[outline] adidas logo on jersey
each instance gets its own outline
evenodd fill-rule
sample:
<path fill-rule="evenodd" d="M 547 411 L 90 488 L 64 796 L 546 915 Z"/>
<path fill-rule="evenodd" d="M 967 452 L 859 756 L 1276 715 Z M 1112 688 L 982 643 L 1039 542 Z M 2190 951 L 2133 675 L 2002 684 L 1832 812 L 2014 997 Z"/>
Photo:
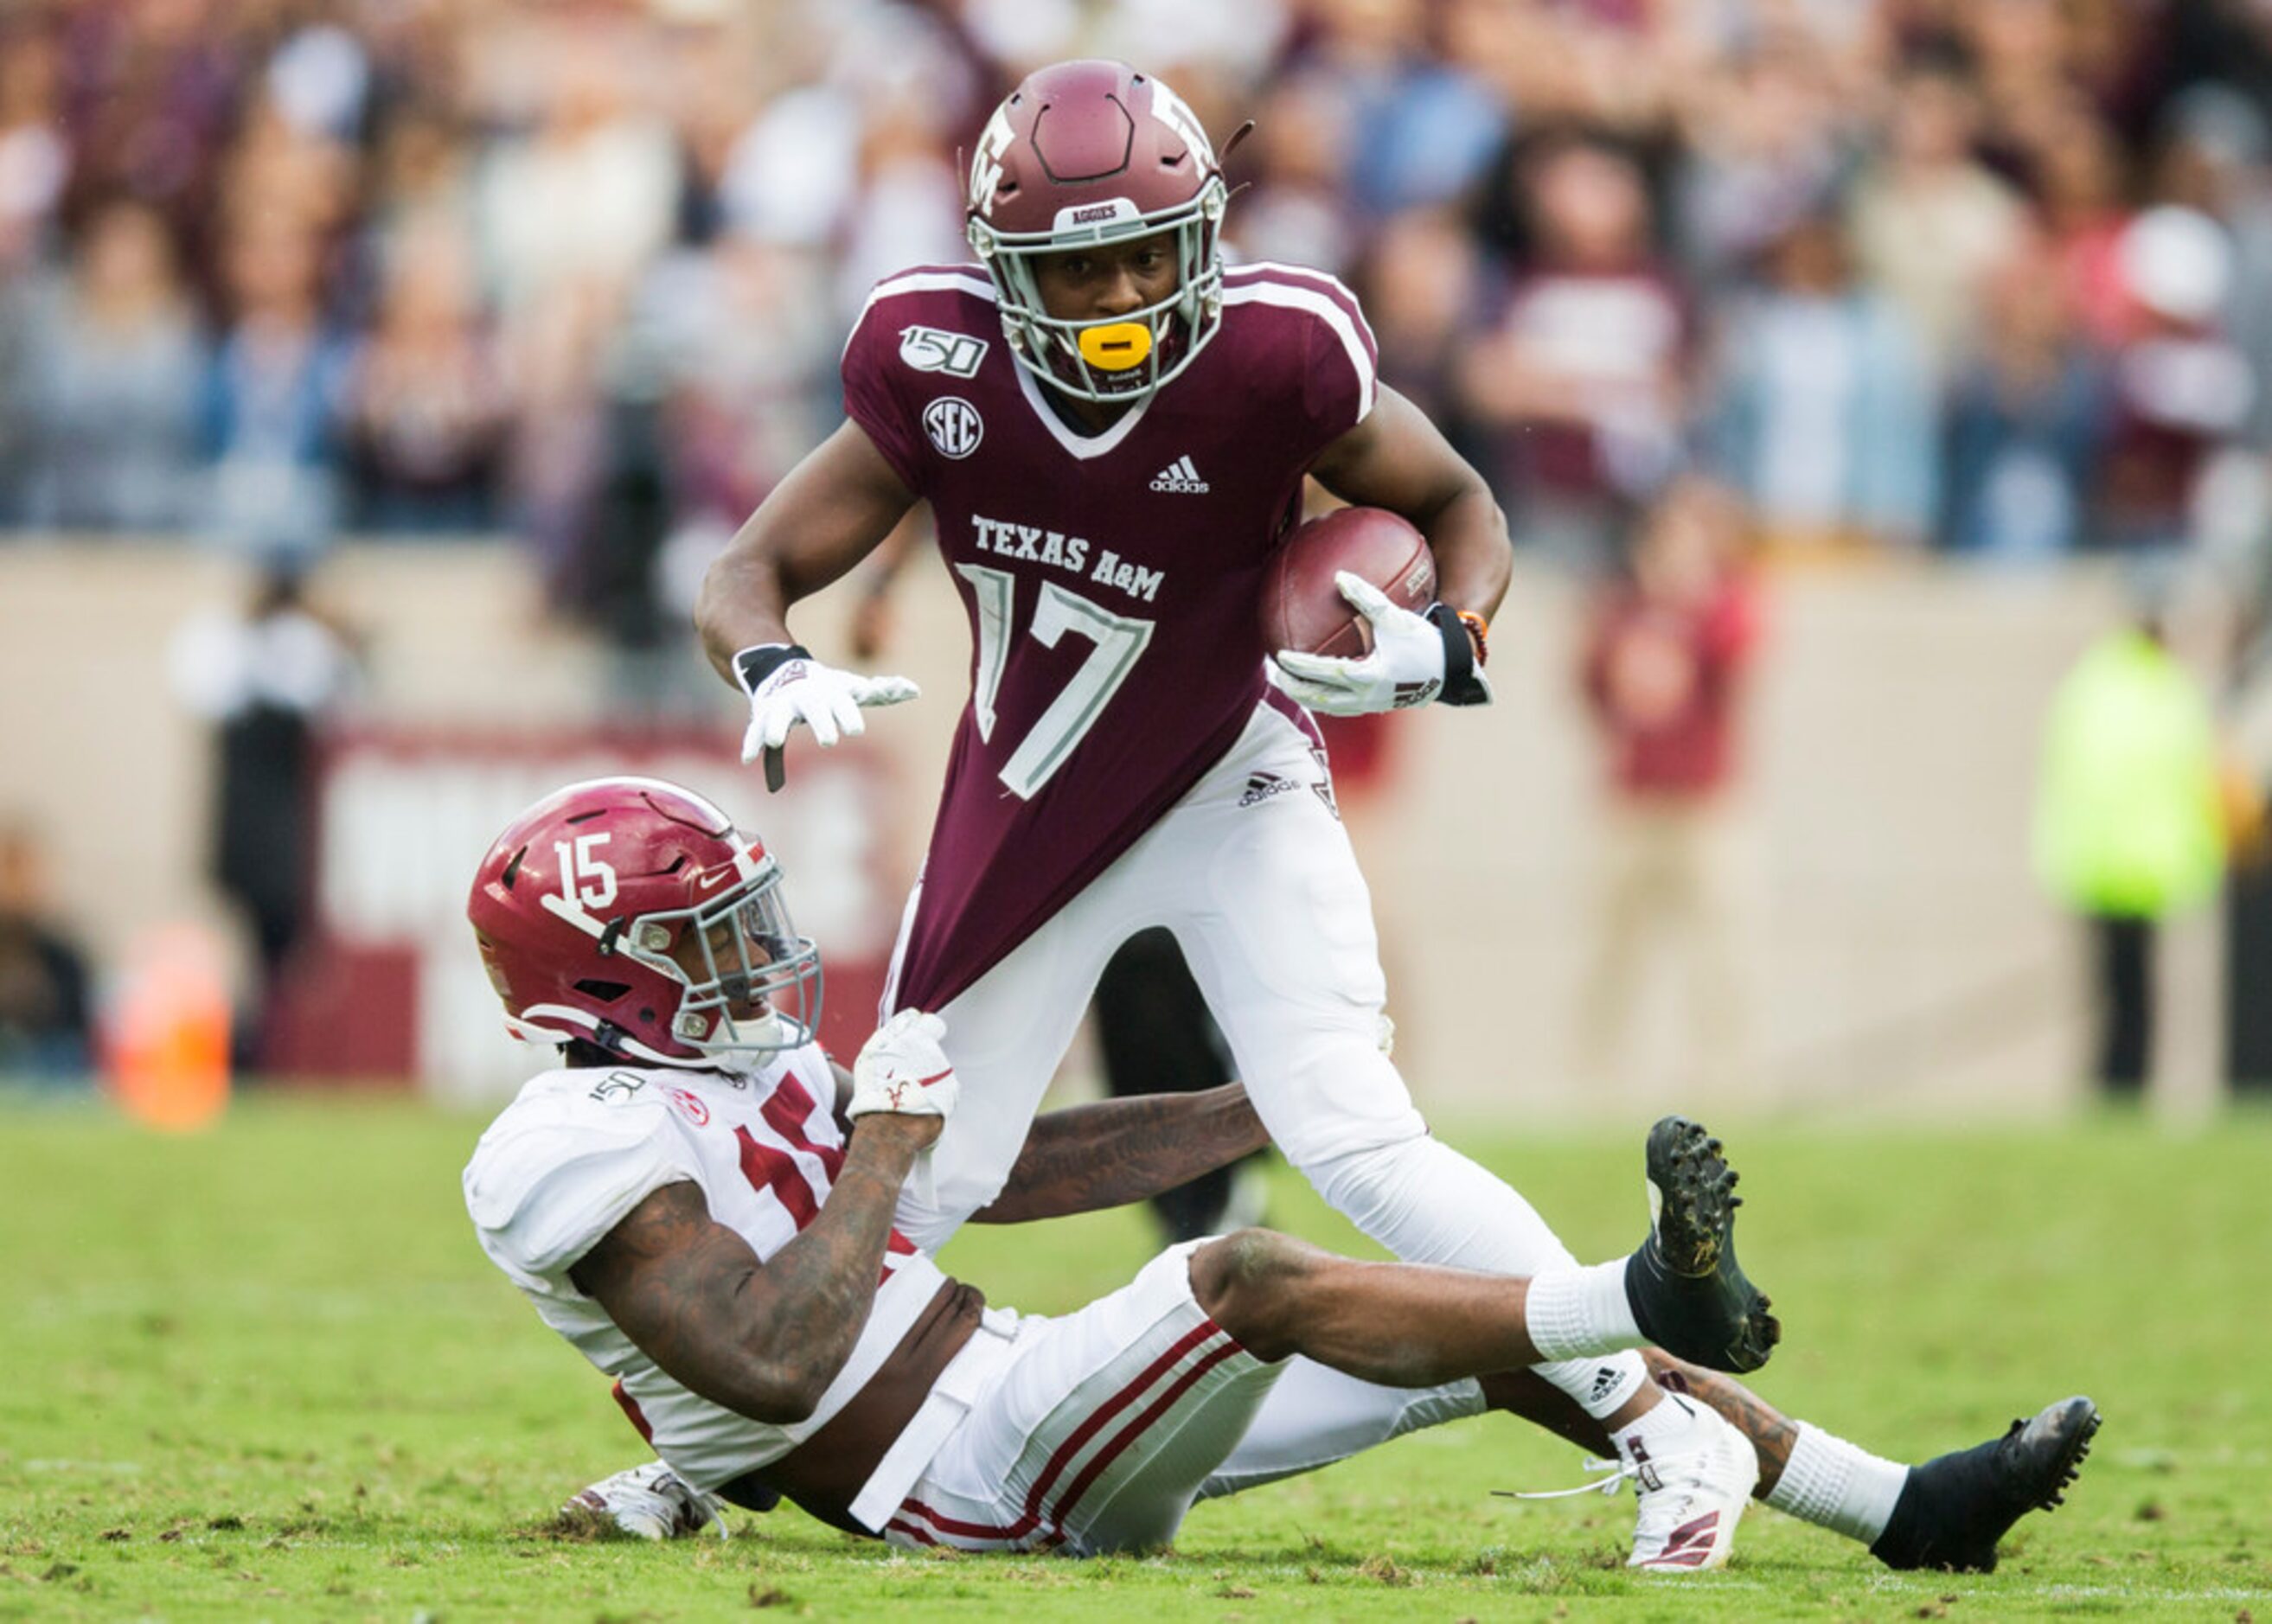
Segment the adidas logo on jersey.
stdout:
<path fill-rule="evenodd" d="M 1185 455 L 1158 473 L 1151 482 L 1151 488 L 1155 491 L 1177 494 L 1207 494 L 1212 488 L 1201 478 L 1189 456 Z"/>
<path fill-rule="evenodd" d="M 1253 806 L 1275 796 L 1295 790 L 1301 786 L 1295 781 L 1268 771 L 1258 771 L 1250 776 L 1238 804 L 1242 808 Z"/>

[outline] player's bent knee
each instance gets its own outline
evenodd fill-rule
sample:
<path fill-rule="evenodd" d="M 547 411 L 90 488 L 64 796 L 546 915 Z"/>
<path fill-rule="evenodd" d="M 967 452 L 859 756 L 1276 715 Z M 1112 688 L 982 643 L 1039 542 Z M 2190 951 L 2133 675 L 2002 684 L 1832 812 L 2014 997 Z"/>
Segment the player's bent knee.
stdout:
<path fill-rule="evenodd" d="M 1257 1357 L 1271 1361 L 1296 1352 L 1294 1333 L 1300 1309 L 1303 1284 L 1329 1255 L 1291 1237 L 1267 1229 L 1249 1228 L 1206 1243 L 1192 1253 L 1190 1276 L 1194 1296 L 1204 1311 Z"/>
<path fill-rule="evenodd" d="M 1343 1121 L 1334 1126 L 1329 1143 L 1311 1144 L 1299 1133 L 1290 1133 L 1274 1141 L 1286 1158 L 1318 1188 L 1353 1181 L 1365 1182 L 1398 1175 L 1417 1148 L 1431 1143 L 1426 1121 L 1416 1110 L 1390 1114 L 1357 1122 Z"/>

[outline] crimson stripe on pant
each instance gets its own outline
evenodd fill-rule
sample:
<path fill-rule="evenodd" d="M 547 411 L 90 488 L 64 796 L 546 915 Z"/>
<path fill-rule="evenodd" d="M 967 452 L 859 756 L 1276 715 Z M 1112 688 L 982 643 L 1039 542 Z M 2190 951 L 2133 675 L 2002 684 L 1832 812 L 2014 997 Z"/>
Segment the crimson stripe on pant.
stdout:
<path fill-rule="evenodd" d="M 909 1496 L 901 1510 L 921 1517 L 937 1531 L 963 1538 L 1005 1542 L 1018 1540 L 1047 1523 L 1051 1544 L 1063 1540 L 1063 1522 L 1095 1480 L 1153 1422 L 1212 1368 L 1243 1348 L 1238 1342 L 1209 1319 L 1185 1335 L 1093 1412 L 1058 1448 L 1028 1494 L 1021 1516 L 1008 1525 L 975 1523 L 944 1515 Z M 1107 1442 L 1045 1513 L 1043 1505 L 1051 1486 L 1092 1439 L 1117 1416 L 1138 1400 L 1192 1352 L 1216 1336 L 1222 1339 L 1172 1383 L 1162 1396 Z M 913 1538 L 917 1531 L 910 1524 L 902 1530 Z"/>

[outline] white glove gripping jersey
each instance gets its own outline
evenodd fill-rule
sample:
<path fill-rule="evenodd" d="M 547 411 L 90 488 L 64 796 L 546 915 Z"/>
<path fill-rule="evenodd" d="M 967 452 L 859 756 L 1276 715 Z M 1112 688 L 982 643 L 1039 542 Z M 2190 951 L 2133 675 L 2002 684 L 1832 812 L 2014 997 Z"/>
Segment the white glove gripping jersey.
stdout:
<path fill-rule="evenodd" d="M 827 1060 L 818 1046 L 805 1046 L 746 1076 L 658 1068 L 552 1069 L 531 1080 L 482 1136 L 463 1175 L 466 1201 L 484 1251 L 532 1300 L 540 1316 L 602 1371 L 617 1379 L 626 1408 L 661 1457 L 697 1488 L 712 1489 L 780 1458 L 827 1422 L 866 1383 L 946 1282 L 946 1276 L 894 1230 L 873 1309 L 850 1358 L 807 1419 L 783 1427 L 757 1422 L 699 1397 L 661 1372 L 569 1278 L 569 1270 L 651 1192 L 676 1181 L 699 1184 L 714 1221 L 741 1235 L 761 1259 L 770 1259 L 814 1217 L 843 1160 L 844 1139 L 830 1109 L 835 1089 Z M 875 1472 L 854 1510 L 888 1516 L 929 1459 L 921 1444 L 943 1435 L 960 1411 L 918 1416 Z M 939 1406 L 959 1384 L 941 1380 Z"/>

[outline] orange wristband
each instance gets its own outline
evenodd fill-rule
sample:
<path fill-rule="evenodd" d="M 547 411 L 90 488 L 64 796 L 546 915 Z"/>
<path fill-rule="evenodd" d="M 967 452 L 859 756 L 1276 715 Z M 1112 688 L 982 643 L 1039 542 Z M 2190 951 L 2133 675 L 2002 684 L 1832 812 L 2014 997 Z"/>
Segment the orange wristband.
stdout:
<path fill-rule="evenodd" d="M 1486 666 L 1488 659 L 1488 622 L 1481 614 L 1464 610 L 1455 610 L 1455 614 L 1468 631 L 1475 647 L 1476 664 L 1479 667 Z"/>

